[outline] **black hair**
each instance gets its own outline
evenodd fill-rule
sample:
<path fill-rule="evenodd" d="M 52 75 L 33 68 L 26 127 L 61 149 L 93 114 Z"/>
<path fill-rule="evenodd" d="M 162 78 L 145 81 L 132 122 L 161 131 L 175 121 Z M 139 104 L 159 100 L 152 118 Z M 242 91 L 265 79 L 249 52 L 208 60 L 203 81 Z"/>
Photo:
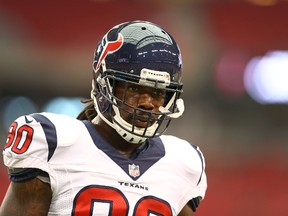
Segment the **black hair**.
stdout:
<path fill-rule="evenodd" d="M 84 99 L 86 100 L 81 100 L 82 104 L 83 103 L 88 105 L 78 114 L 77 119 L 82 120 L 87 120 L 92 121 L 97 115 L 97 113 L 95 109 L 93 100 L 91 99 Z"/>

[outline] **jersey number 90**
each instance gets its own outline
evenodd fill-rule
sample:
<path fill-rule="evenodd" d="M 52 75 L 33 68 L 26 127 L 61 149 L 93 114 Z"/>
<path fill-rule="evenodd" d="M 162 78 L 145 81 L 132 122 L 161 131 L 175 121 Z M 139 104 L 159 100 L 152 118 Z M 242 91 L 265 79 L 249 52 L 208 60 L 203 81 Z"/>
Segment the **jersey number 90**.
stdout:
<path fill-rule="evenodd" d="M 106 214 L 110 216 L 127 216 L 129 209 L 129 204 L 126 197 L 121 191 L 116 188 L 106 186 L 94 185 L 89 185 L 79 191 L 74 200 L 73 205 L 72 216 L 87 216 L 96 215 L 97 209 L 94 209 L 94 204 L 97 203 L 108 204 L 107 212 Z M 150 214 L 154 215 L 173 216 L 170 205 L 165 201 L 153 196 L 146 196 L 138 200 L 136 204 L 133 212 L 133 216 L 149 216 Z"/>

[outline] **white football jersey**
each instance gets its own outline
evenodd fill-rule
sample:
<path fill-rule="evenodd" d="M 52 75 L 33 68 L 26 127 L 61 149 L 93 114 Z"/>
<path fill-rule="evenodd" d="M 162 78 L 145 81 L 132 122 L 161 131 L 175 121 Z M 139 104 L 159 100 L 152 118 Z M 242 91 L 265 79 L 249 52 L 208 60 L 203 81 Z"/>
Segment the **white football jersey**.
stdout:
<path fill-rule="evenodd" d="M 158 215 L 173 216 L 178 214 L 188 201 L 195 197 L 204 197 L 207 185 L 205 171 L 205 162 L 202 154 L 198 147 L 192 145 L 186 141 L 172 136 L 162 135 L 161 137 L 148 140 L 149 144 L 136 158 L 130 159 L 120 153 L 103 139 L 95 129 L 90 121 L 81 121 L 67 116 L 48 113 L 39 113 L 20 117 L 11 125 L 6 145 L 3 153 L 5 165 L 10 168 L 37 168 L 49 173 L 50 183 L 53 194 L 48 216 L 62 215 L 84 216 L 88 215 L 99 216 L 127 216 Z"/>

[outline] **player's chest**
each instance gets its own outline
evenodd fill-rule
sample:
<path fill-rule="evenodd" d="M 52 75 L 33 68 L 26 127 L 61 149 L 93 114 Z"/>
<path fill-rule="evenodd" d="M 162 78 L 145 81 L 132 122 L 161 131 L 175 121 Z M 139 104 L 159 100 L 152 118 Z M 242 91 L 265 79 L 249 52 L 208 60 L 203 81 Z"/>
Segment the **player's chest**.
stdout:
<path fill-rule="evenodd" d="M 71 182 L 68 184 L 66 183 L 61 186 L 62 194 L 70 194 L 73 205 L 73 215 L 115 215 L 119 216 L 124 215 L 149 215 L 149 212 L 153 212 L 154 215 L 174 215 L 174 210 L 178 204 L 177 197 L 183 192 L 179 187 L 179 180 L 163 161 L 159 161 L 143 171 L 142 167 L 146 164 L 125 162 L 121 166 L 110 158 L 98 156 L 98 162 L 92 160 L 78 167 L 73 166 L 73 171 L 66 168 L 66 177 Z"/>

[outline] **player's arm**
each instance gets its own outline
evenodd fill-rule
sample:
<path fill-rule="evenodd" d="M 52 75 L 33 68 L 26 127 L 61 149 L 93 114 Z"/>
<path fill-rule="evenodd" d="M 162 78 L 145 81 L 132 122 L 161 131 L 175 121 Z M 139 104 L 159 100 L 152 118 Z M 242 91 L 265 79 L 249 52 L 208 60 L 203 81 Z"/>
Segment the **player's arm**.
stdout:
<path fill-rule="evenodd" d="M 186 204 L 178 215 L 179 216 L 193 216 L 194 214 L 194 213 L 190 205 L 188 204 Z"/>
<path fill-rule="evenodd" d="M 199 195 L 198 197 L 191 199 L 184 207 L 178 215 L 179 216 L 193 216 L 202 199 Z"/>
<path fill-rule="evenodd" d="M 52 196 L 52 192 L 49 184 L 45 183 L 37 178 L 35 178 L 22 182 L 11 182 L 5 196 L 1 206 L 0 216 L 9 216 L 13 215 L 30 216 L 47 216 Z"/>
<path fill-rule="evenodd" d="M 52 193 L 50 184 L 44 182 L 49 182 L 50 177 L 48 173 L 49 167 L 47 162 L 50 149 L 49 140 L 54 141 L 56 139 L 55 135 L 56 131 L 55 127 L 51 121 L 43 115 L 36 114 L 32 116 L 22 116 L 15 120 L 11 125 L 8 132 L 8 138 L 3 153 L 4 164 L 8 167 L 9 175 L 11 182 L 7 191 L 1 207 L 0 216 L 9 216 L 13 215 L 30 216 L 38 216 L 47 215 L 51 201 Z"/>

